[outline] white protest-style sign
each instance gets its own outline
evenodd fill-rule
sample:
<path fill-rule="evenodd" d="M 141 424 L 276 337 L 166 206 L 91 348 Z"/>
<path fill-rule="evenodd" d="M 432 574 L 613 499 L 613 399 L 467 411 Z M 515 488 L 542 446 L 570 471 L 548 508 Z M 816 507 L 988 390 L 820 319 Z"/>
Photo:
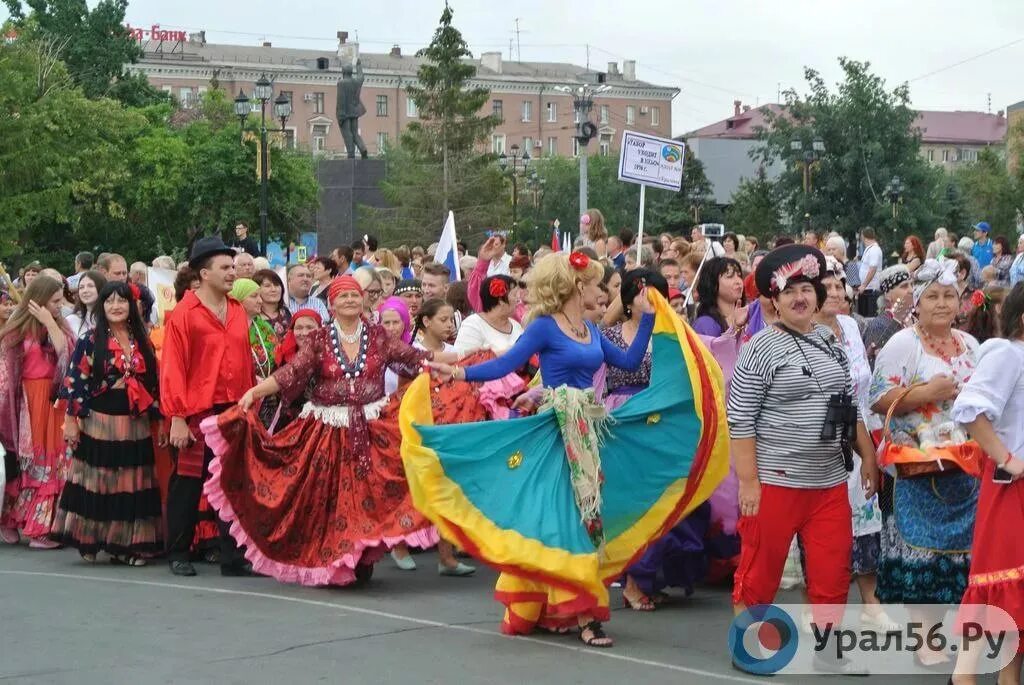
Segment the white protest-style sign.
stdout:
<path fill-rule="evenodd" d="M 675 140 L 656 137 L 626 130 L 621 142 L 618 180 L 677 191 L 681 190 L 684 159 L 684 143 Z"/>
<path fill-rule="evenodd" d="M 677 192 L 681 190 L 685 148 L 684 142 L 662 138 L 625 130 L 620 149 L 619 180 L 640 185 L 640 197 L 636 244 L 638 266 L 642 264 L 641 254 L 643 242 L 646 190 L 647 185 Z"/>

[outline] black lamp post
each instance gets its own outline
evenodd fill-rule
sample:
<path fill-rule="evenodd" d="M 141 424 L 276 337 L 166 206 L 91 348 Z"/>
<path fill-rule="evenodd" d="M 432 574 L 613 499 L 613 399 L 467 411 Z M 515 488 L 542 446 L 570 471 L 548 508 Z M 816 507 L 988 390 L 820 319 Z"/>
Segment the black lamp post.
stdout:
<path fill-rule="evenodd" d="M 515 240 L 517 224 L 518 196 L 518 175 L 520 171 L 524 172 L 528 169 L 531 158 L 527 149 L 520 155 L 520 149 L 517 143 L 510 146 L 511 157 L 502 152 L 499 156 L 498 162 L 502 171 L 511 178 L 513 186 L 512 211 L 512 241 Z"/>
<path fill-rule="evenodd" d="M 906 188 L 902 181 L 898 176 L 894 176 L 887 185 L 882 194 L 890 201 L 892 209 L 893 225 L 894 229 L 898 228 L 898 219 L 899 207 L 902 203 Z"/>
<path fill-rule="evenodd" d="M 810 148 L 805 150 L 801 139 L 795 137 L 789 145 L 796 164 L 801 167 L 804 193 L 804 204 L 806 208 L 812 188 L 812 174 L 820 165 L 820 160 L 824 156 L 825 148 L 824 141 L 820 138 L 815 137 Z M 806 230 L 810 230 L 811 225 L 809 212 L 805 212 L 804 218 Z"/>
<path fill-rule="evenodd" d="M 285 124 L 292 111 L 292 102 L 281 93 L 273 103 L 273 116 L 281 121 L 281 129 L 268 129 L 266 123 L 266 106 L 273 96 L 272 84 L 264 73 L 255 84 L 252 97 L 260 102 L 261 115 L 259 156 L 260 164 L 260 250 L 262 255 L 266 256 L 268 237 L 268 170 L 269 164 L 268 131 L 286 133 Z M 252 109 L 252 102 L 241 89 L 235 100 L 235 112 L 240 120 L 240 125 L 244 131 L 245 122 Z"/>

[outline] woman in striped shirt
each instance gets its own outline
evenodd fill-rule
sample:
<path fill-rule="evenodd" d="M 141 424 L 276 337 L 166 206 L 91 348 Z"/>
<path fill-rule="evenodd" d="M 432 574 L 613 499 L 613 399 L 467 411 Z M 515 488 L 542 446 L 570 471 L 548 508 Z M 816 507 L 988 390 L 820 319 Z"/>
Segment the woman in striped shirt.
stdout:
<path fill-rule="evenodd" d="M 873 496 L 878 480 L 874 449 L 853 396 L 847 356 L 829 328 L 814 324 L 814 314 L 822 305 L 826 295 L 821 279 L 826 270 L 824 257 L 816 248 L 789 244 L 765 256 L 754 276 L 760 293 L 771 300 L 780 322 L 761 331 L 745 346 L 736 365 L 728 405 L 733 457 L 739 480 L 741 554 L 733 591 L 734 610 L 740 615 L 747 607 L 772 603 L 779 585 L 791 540 L 798 534 L 805 546 L 809 596 L 814 608 L 814 622 L 820 626 L 839 622 L 849 589 L 852 541 L 851 514 L 846 485 L 848 471 L 852 466 L 851 443 L 855 443 L 862 460 L 862 483 L 867 499 Z M 851 672 L 849 660 L 828 660 L 824 652 L 815 656 L 816 669 L 834 672 Z M 737 659 L 737 667 L 751 666 Z"/>

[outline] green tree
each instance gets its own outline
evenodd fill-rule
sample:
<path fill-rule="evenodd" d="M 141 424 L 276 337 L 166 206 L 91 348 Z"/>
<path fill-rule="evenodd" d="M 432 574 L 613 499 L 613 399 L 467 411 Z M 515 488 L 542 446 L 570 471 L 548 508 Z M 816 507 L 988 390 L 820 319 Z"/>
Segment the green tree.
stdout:
<path fill-rule="evenodd" d="M 910 108 L 908 85 L 904 84 L 888 91 L 884 80 L 871 72 L 869 63 L 839 58 L 844 77 L 833 91 L 815 69 L 804 69 L 809 91 L 801 97 L 793 90 L 785 92 L 785 109 L 781 115 L 768 114 L 768 125 L 762 133 L 758 155 L 765 164 L 780 160 L 787 164 L 776 182 L 785 215 L 789 217 L 792 230 L 799 230 L 805 213 L 810 215 L 811 225 L 818 230 L 836 230 L 849 237 L 868 224 L 880 229 L 883 244 L 891 247 L 900 243 L 904 232 L 932 229 L 940 216 L 934 211 L 942 203 L 942 172 L 932 168 L 919 156 L 920 138 L 914 127 L 916 112 Z M 811 193 L 804 193 L 802 154 L 791 152 L 791 141 L 800 140 L 806 152 L 817 138 L 825 143 L 824 156 L 812 165 Z M 890 203 L 884 196 L 886 184 L 897 175 L 906 187 L 897 221 L 893 221 Z"/>
<path fill-rule="evenodd" d="M 387 173 L 381 189 L 392 208 L 384 210 L 361 208 L 369 225 L 384 241 L 432 240 L 438 235 L 448 210 L 454 211 L 462 239 L 480 238 L 487 227 L 507 226 L 511 212 L 511 187 L 494 163 L 495 156 L 480 152 L 500 118 L 479 113 L 490 97 L 487 89 L 471 86 L 470 81 L 477 71 L 467 59 L 473 57 L 459 30 L 452 25 L 453 11 L 446 5 L 430 45 L 416 54 L 424 60 L 417 73 L 418 85 L 409 85 L 406 90 L 418 109 L 417 121 L 411 122 L 402 135 L 398 146 L 386 151 Z"/>
<path fill-rule="evenodd" d="M 126 211 L 115 191 L 130 180 L 125 152 L 148 125 L 145 117 L 110 100 L 89 100 L 73 84 L 62 62 L 56 58 L 57 49 L 52 39 L 19 40 L 0 46 L 0 128 L 4 133 L 0 138 L 0 254 L 9 255 L 34 250 L 44 254 L 49 245 L 67 244 L 73 232 L 92 219 L 104 222 L 117 221 Z"/>
<path fill-rule="evenodd" d="M 954 178 L 964 196 L 967 218 L 967 223 L 972 223 L 983 220 L 989 222 L 996 233 L 1012 235 L 1016 226 L 1016 216 L 1019 205 L 1017 187 L 1007 168 L 1005 160 L 998 152 L 990 148 L 984 148 L 979 153 L 977 161 L 971 163 L 956 172 Z"/>
<path fill-rule="evenodd" d="M 729 230 L 736 233 L 755 236 L 760 239 L 761 244 L 768 244 L 769 239 L 783 232 L 780 208 L 775 186 L 765 175 L 763 168 L 759 168 L 757 176 L 753 179 L 743 179 L 730 199 L 730 204 L 725 213 L 725 222 Z"/>
<path fill-rule="evenodd" d="M 42 39 L 51 41 L 72 79 L 80 87 L 87 98 L 112 97 L 135 107 L 166 100 L 167 96 L 149 85 L 144 76 L 127 74 L 124 65 L 136 62 L 143 54 L 140 45 L 131 38 L 124 24 L 128 0 L 100 0 L 91 10 L 85 0 L 3 0 L 23 39 Z"/>

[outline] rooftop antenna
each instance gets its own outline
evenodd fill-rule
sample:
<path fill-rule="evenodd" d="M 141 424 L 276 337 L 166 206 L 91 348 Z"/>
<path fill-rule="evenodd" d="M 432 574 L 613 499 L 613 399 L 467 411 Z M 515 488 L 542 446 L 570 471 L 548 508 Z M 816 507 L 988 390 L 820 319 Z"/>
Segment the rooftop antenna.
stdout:
<path fill-rule="evenodd" d="M 987 95 L 987 113 L 991 115 L 991 94 L 990 91 Z"/>
<path fill-rule="evenodd" d="M 520 19 L 516 17 L 515 22 L 515 33 L 516 45 L 517 61 L 521 62 L 522 57 L 521 54 L 520 27 Z"/>
<path fill-rule="evenodd" d="M 589 73 L 590 67 L 590 48 L 589 43 L 585 45 L 586 49 L 586 69 Z"/>

